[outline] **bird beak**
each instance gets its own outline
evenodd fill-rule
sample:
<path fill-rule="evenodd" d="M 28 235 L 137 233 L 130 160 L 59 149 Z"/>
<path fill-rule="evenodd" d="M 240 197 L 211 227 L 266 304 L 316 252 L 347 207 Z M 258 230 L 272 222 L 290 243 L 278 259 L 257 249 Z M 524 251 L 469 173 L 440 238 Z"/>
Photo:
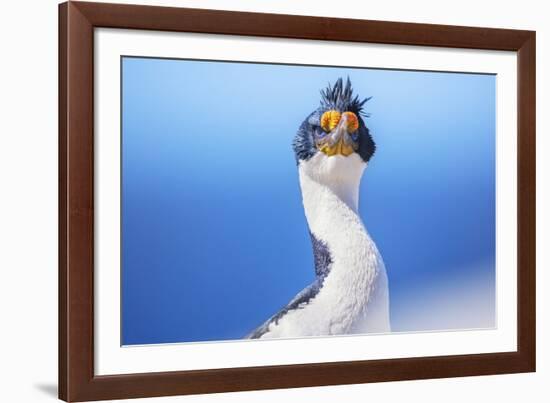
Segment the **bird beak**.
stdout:
<path fill-rule="evenodd" d="M 346 117 L 343 116 L 336 127 L 317 144 L 318 149 L 328 156 L 333 156 L 337 155 L 348 156 L 352 154 L 357 148 L 357 146 L 351 137 L 347 129 Z"/>

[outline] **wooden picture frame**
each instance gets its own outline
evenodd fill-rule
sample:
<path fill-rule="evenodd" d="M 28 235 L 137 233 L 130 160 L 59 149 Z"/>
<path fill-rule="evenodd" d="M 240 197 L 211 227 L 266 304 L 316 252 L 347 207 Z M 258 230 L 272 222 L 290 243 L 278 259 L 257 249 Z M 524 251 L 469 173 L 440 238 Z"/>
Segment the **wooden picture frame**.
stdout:
<path fill-rule="evenodd" d="M 70 2 L 59 5 L 59 398 L 68 401 L 98 400 L 283 388 L 526 372 L 535 370 L 535 32 L 528 31 L 358 20 L 300 16 L 79 2 Z M 291 365 L 98 376 L 94 374 L 94 98 L 94 29 L 99 27 L 303 39 L 511 51 L 517 52 L 518 66 L 518 125 L 517 129 L 518 159 L 517 171 L 518 179 L 517 206 L 518 242 L 517 289 L 518 295 L 517 332 L 518 350 L 514 352 Z"/>

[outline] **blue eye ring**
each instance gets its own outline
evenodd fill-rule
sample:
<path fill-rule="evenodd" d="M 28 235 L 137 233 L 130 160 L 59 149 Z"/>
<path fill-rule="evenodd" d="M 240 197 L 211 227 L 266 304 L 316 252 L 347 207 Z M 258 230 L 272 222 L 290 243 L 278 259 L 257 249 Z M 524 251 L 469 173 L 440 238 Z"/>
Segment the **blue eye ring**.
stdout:
<path fill-rule="evenodd" d="M 321 138 L 326 136 L 328 133 L 323 130 L 320 126 L 315 126 L 314 131 L 314 132 L 316 136 Z"/>

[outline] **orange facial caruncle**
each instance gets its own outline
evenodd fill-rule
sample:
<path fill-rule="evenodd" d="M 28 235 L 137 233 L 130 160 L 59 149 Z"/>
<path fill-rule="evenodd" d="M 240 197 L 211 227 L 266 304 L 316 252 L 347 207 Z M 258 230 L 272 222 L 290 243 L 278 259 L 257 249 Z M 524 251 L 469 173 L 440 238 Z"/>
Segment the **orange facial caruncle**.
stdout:
<path fill-rule="evenodd" d="M 320 122 L 321 127 L 325 132 L 329 132 L 333 130 L 344 116 L 346 119 L 346 127 L 349 133 L 351 133 L 357 130 L 359 126 L 358 118 L 355 113 L 347 111 L 341 114 L 341 113 L 335 110 L 330 110 L 323 113 Z"/>
<path fill-rule="evenodd" d="M 346 118 L 346 124 L 348 132 L 351 133 L 355 132 L 359 127 L 359 122 L 357 117 L 355 113 L 351 112 L 344 112 L 341 116 Z"/>
<path fill-rule="evenodd" d="M 341 113 L 335 110 L 330 110 L 325 112 L 324 112 L 321 118 L 320 123 L 322 128 L 325 132 L 329 132 L 333 130 L 338 124 L 341 118 Z"/>

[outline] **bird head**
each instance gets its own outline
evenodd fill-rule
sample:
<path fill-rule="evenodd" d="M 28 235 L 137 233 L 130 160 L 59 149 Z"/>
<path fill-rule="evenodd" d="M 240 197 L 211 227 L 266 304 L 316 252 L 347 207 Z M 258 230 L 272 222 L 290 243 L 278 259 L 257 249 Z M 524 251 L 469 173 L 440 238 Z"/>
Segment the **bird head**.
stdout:
<path fill-rule="evenodd" d="M 375 144 L 361 116 L 366 116 L 363 112 L 364 105 L 370 98 L 360 100 L 358 96 L 353 94 L 352 86 L 349 77 L 344 85 L 344 81 L 340 77 L 332 87 L 329 83 L 327 88 L 321 91 L 321 97 L 320 106 L 310 114 L 302 123 L 293 141 L 293 147 L 298 164 L 306 163 L 313 158 L 321 162 L 325 165 L 331 165 L 346 164 L 346 159 L 358 161 L 365 165 L 371 158 L 375 150 Z"/>

